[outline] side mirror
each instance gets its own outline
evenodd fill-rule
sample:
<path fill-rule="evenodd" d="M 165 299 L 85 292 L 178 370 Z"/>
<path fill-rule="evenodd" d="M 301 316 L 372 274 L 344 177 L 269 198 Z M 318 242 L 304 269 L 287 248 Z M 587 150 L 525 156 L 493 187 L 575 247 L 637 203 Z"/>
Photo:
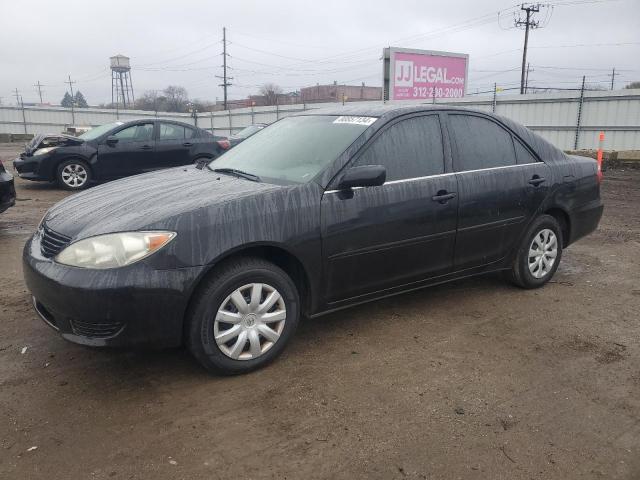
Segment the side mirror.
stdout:
<path fill-rule="evenodd" d="M 342 176 L 338 184 L 338 189 L 342 190 L 357 187 L 364 187 L 379 186 L 384 184 L 386 180 L 386 168 L 381 165 L 364 165 L 366 166 L 361 166 L 349 168 Z"/>
<path fill-rule="evenodd" d="M 107 137 L 106 142 L 108 145 L 112 146 L 118 143 L 119 139 L 115 135 L 111 135 Z"/>

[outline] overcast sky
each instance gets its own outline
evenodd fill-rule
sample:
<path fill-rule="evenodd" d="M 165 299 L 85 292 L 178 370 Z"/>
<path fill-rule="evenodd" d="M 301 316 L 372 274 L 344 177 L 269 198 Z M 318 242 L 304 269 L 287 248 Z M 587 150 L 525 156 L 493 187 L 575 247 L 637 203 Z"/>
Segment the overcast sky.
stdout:
<path fill-rule="evenodd" d="M 518 85 L 524 32 L 511 27 L 518 8 L 509 0 L 451 0 L 436 2 L 421 0 L 393 0 L 255 1 L 235 0 L 231 2 L 186 0 L 168 2 L 135 0 L 83 0 L 3 1 L 0 7 L 0 95 L 3 104 L 14 104 L 13 89 L 18 88 L 26 102 L 37 101 L 36 81 L 43 83 L 44 102 L 59 103 L 67 87 L 64 82 L 69 73 L 91 105 L 111 101 L 109 56 L 120 53 L 131 57 L 133 83 L 136 95 L 173 84 L 185 86 L 191 98 L 214 100 L 223 96 L 215 75 L 221 75 L 222 27 L 227 26 L 230 73 L 233 77 L 230 98 L 245 98 L 266 82 L 275 82 L 288 91 L 311 85 L 334 82 L 381 86 L 381 49 L 387 45 L 466 53 L 470 54 L 468 93 L 489 89 L 494 81 L 506 88 Z M 606 84 L 612 66 L 620 72 L 616 85 L 620 87 L 633 80 L 640 80 L 640 0 L 557 0 L 554 7 L 543 7 L 537 17 L 542 28 L 531 32 L 529 59 L 533 68 L 529 83 L 538 86 L 574 87 L 585 73 L 588 82 Z"/>

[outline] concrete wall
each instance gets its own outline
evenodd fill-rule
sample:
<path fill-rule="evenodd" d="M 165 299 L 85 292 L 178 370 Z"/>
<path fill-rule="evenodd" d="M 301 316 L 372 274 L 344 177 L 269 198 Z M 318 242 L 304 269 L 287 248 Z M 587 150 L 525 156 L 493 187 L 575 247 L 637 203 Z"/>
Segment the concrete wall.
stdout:
<path fill-rule="evenodd" d="M 598 147 L 598 132 L 605 131 L 604 148 L 608 150 L 627 150 L 640 149 L 640 89 L 629 90 L 586 92 L 583 101 L 577 149 L 592 149 Z M 557 93 L 520 95 L 498 95 L 495 106 L 495 113 L 508 117 L 527 126 L 563 150 L 574 149 L 578 114 L 580 103 L 580 91 Z M 174 119 L 193 124 L 195 120 L 187 114 L 138 111 L 123 111 L 91 109 L 75 109 L 73 121 L 70 109 L 45 107 L 26 107 L 23 112 L 21 108 L 0 106 L 0 133 L 24 133 L 26 128 L 27 133 L 61 132 L 69 125 L 86 126 L 95 126 L 112 121 L 154 117 Z M 315 103 L 281 106 L 253 107 L 198 114 L 198 125 L 219 135 L 228 135 L 252 123 L 271 123 L 281 118 L 303 110 L 319 108 L 326 106 L 341 107 L 341 103 Z M 461 99 L 436 100 L 437 104 L 454 105 L 488 111 L 494 110 L 493 97 L 469 96 Z M 387 102 L 400 105 L 426 102 Z M 358 104 L 379 104 L 380 100 Z"/>

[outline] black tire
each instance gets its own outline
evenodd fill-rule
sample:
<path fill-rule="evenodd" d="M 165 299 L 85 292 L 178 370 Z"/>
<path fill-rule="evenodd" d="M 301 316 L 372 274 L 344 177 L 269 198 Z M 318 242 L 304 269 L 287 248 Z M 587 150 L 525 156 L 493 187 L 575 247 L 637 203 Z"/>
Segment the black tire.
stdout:
<path fill-rule="evenodd" d="M 556 271 L 561 260 L 563 243 L 562 230 L 558 222 L 553 216 L 547 215 L 541 215 L 534 220 L 523 239 L 514 259 L 511 269 L 505 272 L 507 279 L 516 285 L 522 288 L 529 289 L 538 288 L 544 285 L 552 278 Z M 556 238 L 556 256 L 551 268 L 539 272 L 540 277 L 535 277 L 529 266 L 530 264 L 529 250 L 532 245 L 534 238 L 546 230 L 552 231 Z M 541 263 L 537 268 L 543 268 Z M 545 255 L 545 259 L 550 258 Z M 532 265 L 537 262 L 533 261 Z"/>
<path fill-rule="evenodd" d="M 216 374 L 230 375 L 246 373 L 262 367 L 274 360 L 283 350 L 297 328 L 300 317 L 300 302 L 297 288 L 289 276 L 277 266 L 262 259 L 249 257 L 232 260 L 221 264 L 214 273 L 198 288 L 187 315 L 185 327 L 185 342 L 192 355 L 208 370 Z M 214 337 L 214 325 L 218 312 L 229 295 L 247 284 L 262 283 L 272 287 L 281 295 L 286 311 L 286 315 L 280 336 L 266 351 L 255 358 L 245 359 L 234 359 L 223 352 Z M 260 336 L 261 346 L 269 343 L 265 337 Z M 245 326 L 246 315 L 239 324 Z M 250 343 L 247 338 L 245 348 L 250 348 Z M 240 342 L 240 336 L 235 341 Z M 236 343 L 231 339 L 230 344 Z"/>
<path fill-rule="evenodd" d="M 92 179 L 92 173 L 88 164 L 82 160 L 72 159 L 68 159 L 59 164 L 56 170 L 56 182 L 60 188 L 72 191 L 77 191 L 82 190 L 88 187 Z M 76 176 L 73 177 L 74 171 Z M 72 176 L 68 176 L 71 172 Z"/>

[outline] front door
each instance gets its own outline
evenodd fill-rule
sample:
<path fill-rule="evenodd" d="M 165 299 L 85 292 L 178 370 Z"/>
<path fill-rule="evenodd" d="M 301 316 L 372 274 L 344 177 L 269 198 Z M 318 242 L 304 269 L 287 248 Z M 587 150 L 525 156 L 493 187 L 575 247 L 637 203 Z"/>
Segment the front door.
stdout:
<path fill-rule="evenodd" d="M 445 150 L 442 138 L 439 115 L 432 114 L 416 116 L 395 122 L 379 132 L 356 156 L 346 168 L 363 165 L 384 165 L 387 171 L 387 182 L 382 186 L 340 191 L 328 189 L 323 196 L 321 207 L 323 252 L 328 302 L 333 303 L 407 284 L 449 272 L 452 267 L 457 214 L 456 179 L 454 174 L 445 174 Z"/>
<path fill-rule="evenodd" d="M 549 180 L 549 167 L 535 158 L 520 141 L 501 125 L 486 116 L 451 112 L 448 116 L 452 141 L 453 165 L 458 180 L 459 198 L 459 214 L 455 253 L 455 270 L 458 271 L 499 262 L 505 258 L 517 241 L 522 230 L 530 220 L 545 197 Z M 518 148 L 517 155 L 514 141 Z"/>
<path fill-rule="evenodd" d="M 98 147 L 98 155 L 97 170 L 101 179 L 117 178 L 146 172 L 152 170 L 155 159 L 154 122 L 142 122 L 122 128 L 111 136 L 117 138 L 117 143 L 107 143 L 105 138 Z"/>

